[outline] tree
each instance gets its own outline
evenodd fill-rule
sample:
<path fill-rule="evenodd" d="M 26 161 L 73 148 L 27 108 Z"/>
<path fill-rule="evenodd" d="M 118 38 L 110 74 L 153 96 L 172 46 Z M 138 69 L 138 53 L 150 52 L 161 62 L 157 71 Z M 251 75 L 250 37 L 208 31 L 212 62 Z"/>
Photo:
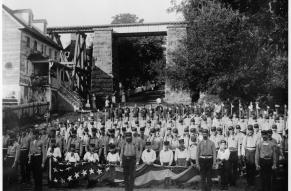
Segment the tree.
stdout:
<path fill-rule="evenodd" d="M 280 89 L 281 94 L 276 97 L 278 103 L 286 103 L 287 77 L 287 23 L 284 14 L 279 11 L 269 11 L 269 3 L 265 4 L 261 1 L 257 4 L 250 6 L 243 4 L 243 0 L 239 7 L 236 3 L 231 4 L 226 0 L 217 1 L 195 0 L 185 0 L 178 4 L 174 0 L 170 11 L 175 11 L 182 12 L 185 18 L 189 23 L 189 28 L 187 40 L 183 42 L 188 54 L 185 55 L 185 51 L 173 53 L 177 65 L 167 68 L 167 78 L 185 86 L 194 92 L 201 91 L 219 95 L 221 99 L 225 100 L 229 99 L 233 100 L 240 99 L 248 103 L 263 97 L 269 96 L 272 92 L 276 92 Z M 273 6 L 277 9 L 284 4 Z"/>
<path fill-rule="evenodd" d="M 123 14 L 119 14 L 112 17 L 113 20 L 112 20 L 111 24 L 118 24 L 133 23 L 143 23 L 144 19 L 140 19 L 139 17 L 134 14 L 126 13 L 121 13 Z"/>
<path fill-rule="evenodd" d="M 121 37 L 117 39 L 118 48 L 117 49 L 117 56 L 119 67 L 119 80 L 123 85 L 126 89 L 131 88 L 145 84 L 149 81 L 155 80 L 156 81 L 161 81 L 164 79 L 160 76 L 163 74 L 163 70 L 165 66 L 165 59 L 163 55 L 164 49 L 162 45 L 164 44 L 164 38 L 159 36 L 155 37 Z M 124 14 L 120 14 L 113 17 L 112 24 L 133 23 L 142 23 L 144 20 L 139 18 L 135 15 L 126 13 Z M 159 67 L 157 67 L 157 63 L 159 63 Z"/>

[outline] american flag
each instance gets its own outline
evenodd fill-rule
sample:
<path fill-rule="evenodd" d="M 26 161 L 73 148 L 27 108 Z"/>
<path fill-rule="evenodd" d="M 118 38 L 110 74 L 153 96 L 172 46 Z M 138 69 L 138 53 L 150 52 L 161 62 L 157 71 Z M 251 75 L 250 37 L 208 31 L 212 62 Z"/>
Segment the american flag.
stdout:
<path fill-rule="evenodd" d="M 70 163 L 66 162 L 58 162 L 54 157 L 51 161 L 50 168 L 51 168 L 50 173 L 50 181 L 54 183 L 55 184 L 67 184 L 71 182 L 76 181 L 83 179 L 93 179 L 98 181 L 102 181 L 102 179 L 106 177 L 103 176 L 110 174 L 109 172 L 111 168 L 110 166 L 87 162 Z"/>

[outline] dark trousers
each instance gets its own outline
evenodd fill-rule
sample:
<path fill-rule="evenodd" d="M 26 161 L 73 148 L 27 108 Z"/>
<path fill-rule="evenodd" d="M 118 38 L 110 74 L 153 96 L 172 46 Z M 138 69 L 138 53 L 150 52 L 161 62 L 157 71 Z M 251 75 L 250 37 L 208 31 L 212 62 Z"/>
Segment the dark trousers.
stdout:
<path fill-rule="evenodd" d="M 249 186 L 253 186 L 254 184 L 256 170 L 255 161 L 255 150 L 247 150 L 246 148 L 246 163 L 247 183 Z"/>
<path fill-rule="evenodd" d="M 30 168 L 28 162 L 28 155 L 29 151 L 27 150 L 21 150 L 20 153 L 20 168 L 21 176 L 22 180 L 20 181 L 25 182 L 29 182 L 30 180 Z"/>
<path fill-rule="evenodd" d="M 272 168 L 273 160 L 271 159 L 266 159 L 260 158 L 259 163 L 261 168 L 260 173 L 261 183 L 262 187 L 262 191 L 271 191 L 272 189 Z"/>
<path fill-rule="evenodd" d="M 5 189 L 9 184 L 16 183 L 17 183 L 17 166 L 13 168 L 12 167 L 14 163 L 15 159 L 14 157 L 7 157 L 3 162 L 3 185 Z"/>
<path fill-rule="evenodd" d="M 201 177 L 202 191 L 207 191 L 211 190 L 212 182 L 211 180 L 212 174 L 213 158 L 205 159 L 207 158 L 199 158 L 200 172 Z"/>
<path fill-rule="evenodd" d="M 230 170 L 230 164 L 228 160 L 224 160 L 223 159 L 222 164 L 220 171 L 221 181 L 221 186 L 226 187 L 224 186 L 228 186 L 229 182 L 229 178 L 230 178 L 229 174 Z"/>
<path fill-rule="evenodd" d="M 236 183 L 237 178 L 238 174 L 238 152 L 236 151 L 230 151 L 229 164 L 229 169 L 230 175 L 229 173 L 230 179 L 230 183 L 231 185 L 235 185 Z"/>
<path fill-rule="evenodd" d="M 283 181 L 284 187 L 283 185 L 284 190 L 288 190 L 288 152 L 285 151 L 284 154 L 284 159 L 285 157 L 284 164 L 284 183 Z"/>
<path fill-rule="evenodd" d="M 102 150 L 101 153 L 100 157 L 99 155 L 100 164 L 106 164 L 106 159 L 104 153 L 104 148 L 100 149 Z"/>
<path fill-rule="evenodd" d="M 35 190 L 38 191 L 42 190 L 42 166 L 41 168 L 42 160 L 42 156 L 40 155 L 38 156 L 32 156 L 31 159 L 31 168 L 33 176 L 35 186 Z"/>
<path fill-rule="evenodd" d="M 2 149 L 3 153 L 3 158 L 5 158 L 7 154 L 7 150 L 9 149 L 6 148 L 4 148 Z"/>
<path fill-rule="evenodd" d="M 126 191 L 132 191 L 134 187 L 135 176 L 136 166 L 136 157 L 134 156 L 128 156 L 130 157 L 123 156 L 122 163 L 124 176 L 125 190 Z"/>

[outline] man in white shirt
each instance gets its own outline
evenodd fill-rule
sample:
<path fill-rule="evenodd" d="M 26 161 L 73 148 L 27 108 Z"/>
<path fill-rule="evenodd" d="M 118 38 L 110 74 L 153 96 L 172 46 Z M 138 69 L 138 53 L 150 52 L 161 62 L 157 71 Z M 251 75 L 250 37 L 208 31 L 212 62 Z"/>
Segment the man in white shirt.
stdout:
<path fill-rule="evenodd" d="M 63 156 L 61 156 L 61 151 L 59 146 L 56 145 L 56 141 L 55 139 L 51 139 L 50 145 L 47 151 L 47 157 L 53 157 L 59 159 Z"/>
<path fill-rule="evenodd" d="M 80 157 L 79 157 L 78 153 L 75 152 L 75 144 L 71 144 L 70 147 L 70 148 L 69 152 L 67 152 L 65 157 L 65 161 L 73 163 L 75 163 L 79 161 L 80 161 Z"/>
<path fill-rule="evenodd" d="M 236 182 L 236 179 L 238 175 L 238 163 L 239 157 L 238 159 L 239 153 L 238 155 L 239 146 L 239 142 L 238 137 L 234 134 L 234 130 L 233 126 L 231 126 L 227 129 L 229 129 L 229 136 L 226 137 L 226 139 L 229 151 L 230 151 L 229 163 L 230 181 L 230 185 L 235 186 Z"/>
<path fill-rule="evenodd" d="M 164 141 L 164 148 L 165 149 L 161 150 L 160 155 L 160 162 L 162 166 L 171 166 L 173 161 L 173 151 L 169 149 L 169 145 L 170 145 L 169 141 Z"/>
<path fill-rule="evenodd" d="M 156 159 L 156 152 L 152 149 L 151 148 L 151 142 L 149 141 L 147 141 L 145 146 L 146 148 L 142 153 L 142 159 L 143 163 L 147 164 L 148 165 L 152 165 Z"/>
<path fill-rule="evenodd" d="M 179 142 L 179 146 L 180 147 L 176 148 L 175 153 L 175 158 L 176 166 L 187 166 L 187 161 L 189 161 L 189 157 L 187 149 L 185 147 L 184 143 L 184 139 L 180 139 Z"/>
<path fill-rule="evenodd" d="M 113 144 L 109 144 L 109 152 L 106 159 L 107 159 L 107 162 L 111 165 L 116 165 L 120 164 L 120 158 L 119 154 L 116 150 L 116 146 Z"/>
<path fill-rule="evenodd" d="M 84 158 L 84 161 L 96 163 L 97 162 L 99 162 L 99 157 L 96 151 L 95 150 L 95 144 L 90 144 L 89 147 L 89 151 L 85 153 L 83 160 Z"/>
<path fill-rule="evenodd" d="M 217 156 L 218 163 L 221 167 L 220 171 L 221 181 L 221 190 L 227 190 L 228 188 L 229 179 L 228 181 L 229 170 L 229 160 L 230 152 L 226 145 L 226 141 L 225 140 L 221 140 L 220 143 L 219 147 L 220 147 L 218 151 Z"/>

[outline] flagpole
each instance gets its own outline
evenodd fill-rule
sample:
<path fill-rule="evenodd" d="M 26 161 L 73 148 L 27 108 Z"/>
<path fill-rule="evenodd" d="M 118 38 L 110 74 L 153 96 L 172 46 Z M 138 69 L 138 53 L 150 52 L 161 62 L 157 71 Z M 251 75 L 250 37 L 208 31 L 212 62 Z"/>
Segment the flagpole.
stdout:
<path fill-rule="evenodd" d="M 258 118 L 258 113 L 259 115 L 258 110 L 258 102 L 256 102 L 256 113 Z"/>

